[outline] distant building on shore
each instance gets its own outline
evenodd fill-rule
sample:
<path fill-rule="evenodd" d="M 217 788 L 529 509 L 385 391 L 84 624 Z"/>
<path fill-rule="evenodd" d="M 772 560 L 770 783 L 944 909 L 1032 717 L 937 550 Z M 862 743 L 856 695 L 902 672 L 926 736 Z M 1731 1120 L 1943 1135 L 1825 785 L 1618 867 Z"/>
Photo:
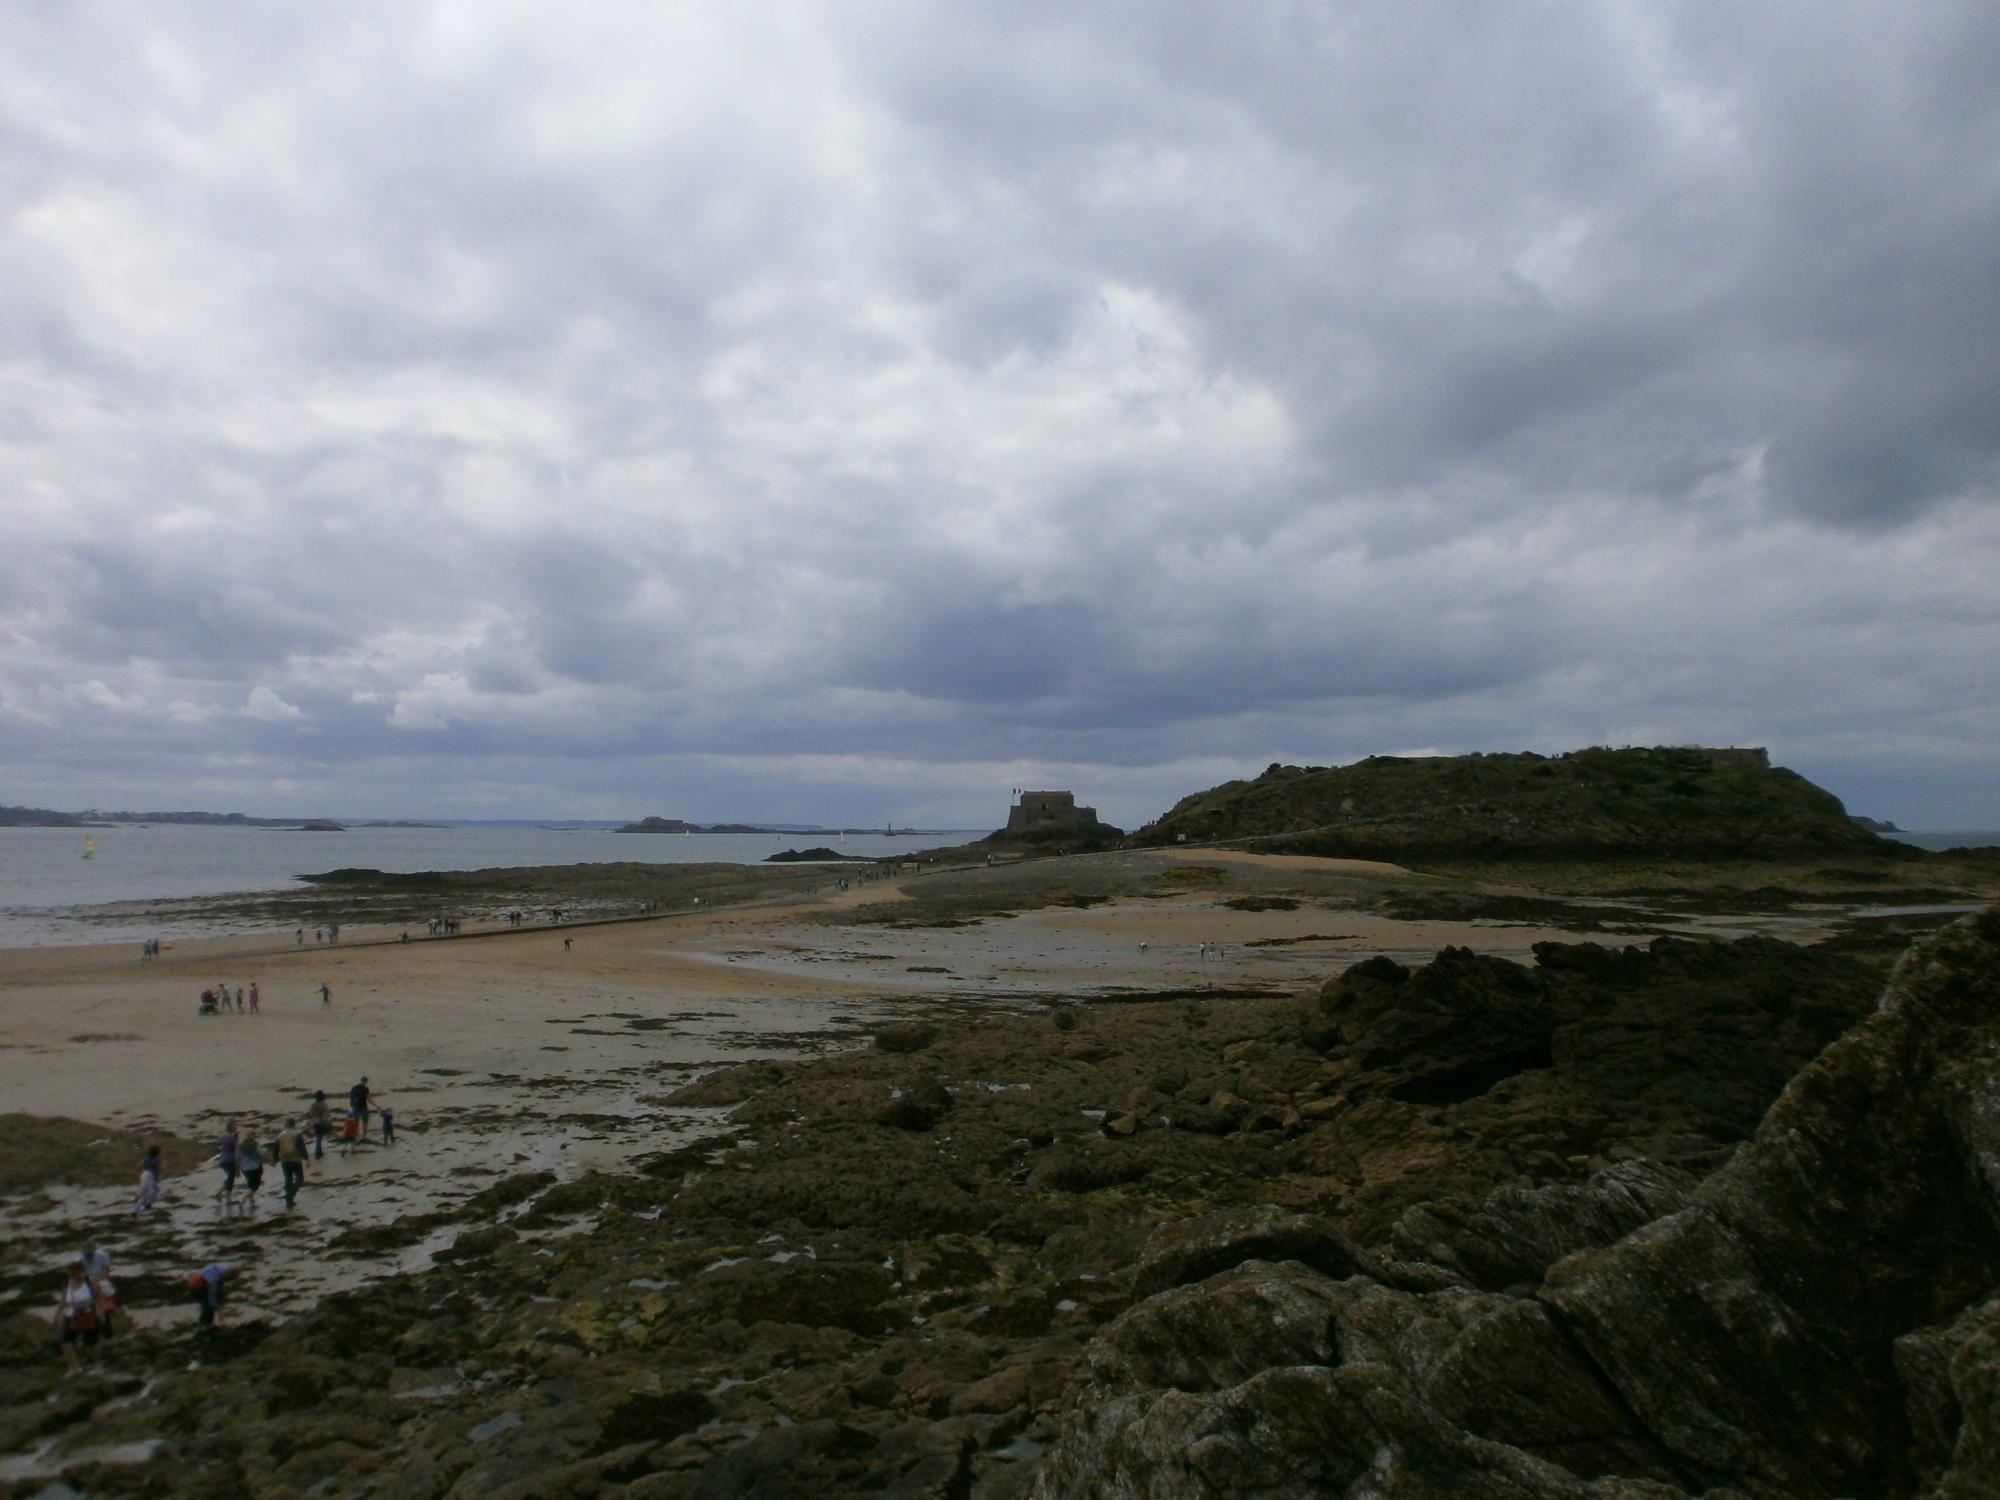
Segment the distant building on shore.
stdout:
<path fill-rule="evenodd" d="M 1068 791 L 1021 791 L 1015 804 L 1010 810 L 1005 832 L 1011 836 L 1094 832 L 1099 826 L 1095 808 L 1077 806 L 1073 793 Z"/>

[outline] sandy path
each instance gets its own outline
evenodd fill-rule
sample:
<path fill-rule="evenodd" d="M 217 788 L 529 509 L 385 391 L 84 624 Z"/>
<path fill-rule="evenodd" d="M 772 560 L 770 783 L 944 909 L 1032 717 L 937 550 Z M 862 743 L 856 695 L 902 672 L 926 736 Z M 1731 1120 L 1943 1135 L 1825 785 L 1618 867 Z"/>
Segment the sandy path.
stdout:
<path fill-rule="evenodd" d="M 1171 860 L 1192 863 L 1237 863 L 1273 869 L 1308 871 L 1345 875 L 1412 877 L 1416 873 L 1400 865 L 1374 860 L 1287 854 L 1268 854 L 1232 849 L 1177 847 L 1149 850 L 1151 854 Z"/>

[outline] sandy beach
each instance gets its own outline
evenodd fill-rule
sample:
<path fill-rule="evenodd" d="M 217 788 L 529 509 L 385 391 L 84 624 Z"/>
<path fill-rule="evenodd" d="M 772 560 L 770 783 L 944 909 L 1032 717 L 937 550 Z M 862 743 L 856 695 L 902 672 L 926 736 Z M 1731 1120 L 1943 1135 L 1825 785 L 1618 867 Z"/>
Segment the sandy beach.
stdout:
<path fill-rule="evenodd" d="M 1082 910 L 1055 906 L 954 927 L 828 921 L 846 910 L 897 903 L 904 889 L 891 881 L 788 902 L 552 929 L 470 929 L 460 938 L 401 942 L 392 931 L 351 929 L 333 946 L 289 933 L 179 942 L 149 961 L 131 944 L 0 950 L 0 1074 L 12 1110 L 209 1143 L 233 1117 L 268 1141 L 322 1089 L 337 1116 L 358 1078 L 396 1111 L 398 1140 L 315 1161 L 295 1211 L 285 1213 L 274 1168 L 254 1213 L 227 1213 L 214 1201 L 220 1173 L 186 1146 L 169 1145 L 167 1194 L 146 1216 L 130 1214 L 131 1187 L 60 1187 L 4 1210 L 7 1226 L 39 1268 L 86 1241 L 112 1243 L 127 1273 L 162 1274 L 220 1256 L 260 1262 L 245 1313 L 285 1315 L 335 1287 L 424 1265 L 450 1234 L 388 1258 L 342 1253 L 342 1235 L 407 1214 L 460 1204 L 508 1175 L 615 1167 L 712 1130 L 721 1111 L 668 1105 L 669 1092 L 716 1066 L 858 1044 L 884 1019 L 1100 995 L 1217 991 L 1304 992 L 1344 965 L 1378 952 L 1418 959 L 1454 942 L 1521 957 L 1556 928 L 1394 920 L 1349 910 L 1233 910 L 1214 892 L 1115 901 Z M 204 986 L 259 987 L 259 1014 L 197 1015 Z M 1294 873 L 1307 864 L 1331 875 L 1396 873 L 1392 865 L 1228 855 Z"/>

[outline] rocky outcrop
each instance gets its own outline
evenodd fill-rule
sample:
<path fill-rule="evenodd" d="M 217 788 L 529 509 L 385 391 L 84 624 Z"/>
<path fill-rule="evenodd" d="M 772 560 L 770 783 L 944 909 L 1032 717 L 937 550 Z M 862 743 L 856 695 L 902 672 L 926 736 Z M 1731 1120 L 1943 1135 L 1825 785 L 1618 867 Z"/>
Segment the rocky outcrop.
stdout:
<path fill-rule="evenodd" d="M 1144 846 L 1255 838 L 1262 849 L 1395 860 L 1579 860 L 1824 858 L 1921 861 L 1920 850 L 1879 837 L 1851 819 L 1837 798 L 1788 769 L 1772 767 L 1763 749 L 1656 748 L 1580 750 L 1552 757 L 1530 753 L 1411 758 L 1373 756 L 1344 767 L 1271 766 L 1253 781 L 1233 781 L 1188 797 L 1132 837 Z"/>
<path fill-rule="evenodd" d="M 1301 1040 L 1322 1059 L 1310 1075 L 1316 1088 L 1339 1101 L 1324 1129 L 1303 1134 L 1287 1153 L 1339 1183 L 1338 1208 L 1350 1229 L 1371 1242 L 1416 1200 L 1484 1192 L 1519 1172 L 1538 1182 L 1575 1180 L 1619 1157 L 1641 1157 L 1681 1171 L 1707 1173 L 1745 1136 L 1796 1069 L 1869 1011 L 1880 983 L 1874 974 L 1849 960 L 1759 938 L 1725 945 L 1661 938 L 1646 948 L 1544 943 L 1533 968 L 1452 948 L 1413 972 L 1383 957 L 1359 964 L 1327 983 L 1302 1019 Z"/>
<path fill-rule="evenodd" d="M 1080 852 L 1113 846 L 1124 839 L 1124 831 L 1099 819 L 1094 808 L 1077 805 L 1072 793 L 1065 791 L 1021 792 L 1010 811 L 1007 825 L 975 843 L 974 847 L 1046 852 Z"/>
<path fill-rule="evenodd" d="M 633 1176 L 519 1180 L 479 1222 L 406 1217 L 354 1250 L 403 1255 L 434 1231 L 465 1230 L 433 1273 L 384 1280 L 279 1327 L 239 1326 L 197 1351 L 184 1327 L 121 1342 L 122 1373 L 48 1396 L 46 1324 L 0 1340 L 0 1453 L 161 1443 L 148 1465 L 79 1467 L 68 1482 L 95 1496 L 691 1497 L 705 1495 L 1353 1496 L 1648 1500 L 1877 1496 L 1956 1500 L 1994 1493 L 2000 1441 L 2000 1263 L 1995 1056 L 2000 1054 L 2000 918 L 1952 929 L 1901 967 L 1886 996 L 1863 965 L 1778 943 L 1545 946 L 1532 967 L 1450 952 L 1421 967 L 1371 961 L 1310 996 L 1088 1003 L 956 1025 L 929 1017 L 810 1064 L 741 1063 L 672 1097 L 729 1111 L 727 1135 L 666 1150 Z"/>
<path fill-rule="evenodd" d="M 1632 1163 L 1598 1173 L 1585 1184 L 1417 1207 L 1396 1225 L 1395 1248 L 1462 1283 L 1413 1291 L 1362 1269 L 1341 1277 L 1296 1261 L 1249 1260 L 1139 1302 L 1092 1343 L 1090 1387 L 1040 1474 L 1035 1495 L 1304 1495 L 1574 1497 L 1990 1496 L 2000 1489 L 2000 913 L 1992 910 L 1951 929 L 1904 960 L 1879 1007 L 1796 1076 L 1732 1160 L 1700 1185 Z M 1538 1029 L 1526 1024 L 1499 1033 L 1512 1043 Z M 1408 985 L 1381 971 L 1362 983 Z"/>

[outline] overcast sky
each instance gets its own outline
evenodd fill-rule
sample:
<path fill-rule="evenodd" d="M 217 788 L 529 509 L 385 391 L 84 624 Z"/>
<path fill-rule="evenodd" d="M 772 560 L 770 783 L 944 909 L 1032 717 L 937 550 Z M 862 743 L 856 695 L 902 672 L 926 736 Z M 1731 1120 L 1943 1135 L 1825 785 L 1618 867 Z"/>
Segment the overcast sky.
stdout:
<path fill-rule="evenodd" d="M 22 1 L 0 23 L 0 803 L 392 816 L 668 816 L 996 827 L 1014 786 L 1069 788 L 1126 827 L 1227 776 L 1364 755 L 1653 743 L 1761 744 L 1862 811 L 1923 828 L 2000 824 L 2000 5 L 1965 3 L 1077 3 L 101 5 Z"/>

